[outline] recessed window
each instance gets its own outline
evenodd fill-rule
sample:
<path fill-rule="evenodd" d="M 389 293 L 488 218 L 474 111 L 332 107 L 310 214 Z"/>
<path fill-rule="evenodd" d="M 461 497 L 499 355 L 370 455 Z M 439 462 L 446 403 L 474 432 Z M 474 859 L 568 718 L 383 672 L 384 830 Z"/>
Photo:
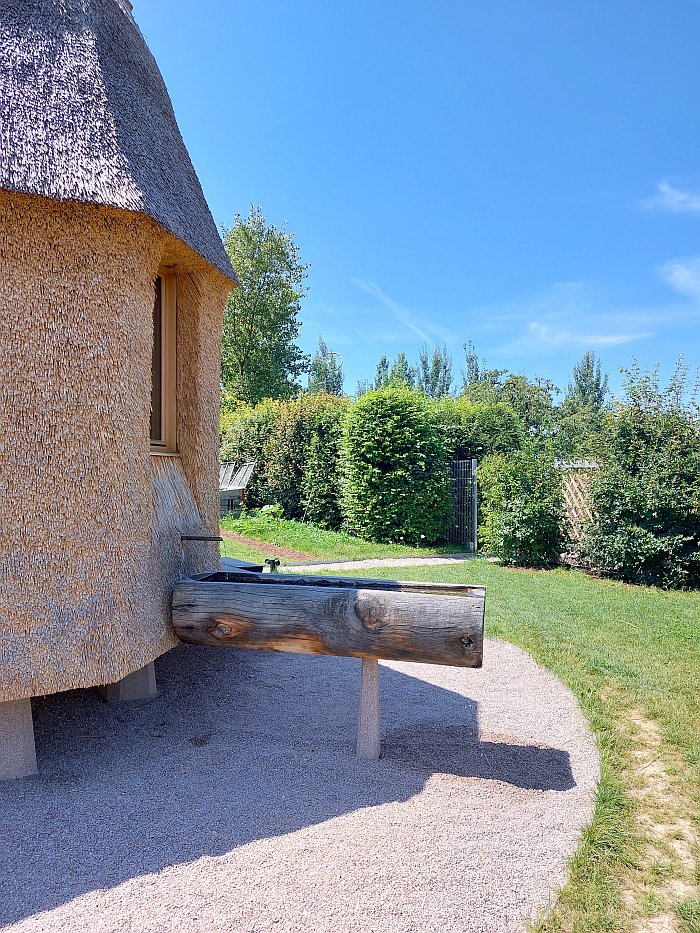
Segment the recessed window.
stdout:
<path fill-rule="evenodd" d="M 176 339 L 177 323 L 176 300 L 176 277 L 171 274 L 156 277 L 154 298 L 153 319 L 152 381 L 150 439 L 152 452 L 171 453 L 177 452 L 176 375 Z"/>

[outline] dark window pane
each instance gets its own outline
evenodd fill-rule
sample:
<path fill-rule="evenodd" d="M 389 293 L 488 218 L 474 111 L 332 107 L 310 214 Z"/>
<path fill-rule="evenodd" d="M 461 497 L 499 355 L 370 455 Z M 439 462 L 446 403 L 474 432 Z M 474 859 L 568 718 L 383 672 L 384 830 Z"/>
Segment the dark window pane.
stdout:
<path fill-rule="evenodd" d="M 157 276 L 155 284 L 155 297 L 153 313 L 153 338 L 152 371 L 151 420 L 150 436 L 153 442 L 163 442 L 162 421 L 162 306 L 161 299 L 162 293 L 161 278 Z"/>

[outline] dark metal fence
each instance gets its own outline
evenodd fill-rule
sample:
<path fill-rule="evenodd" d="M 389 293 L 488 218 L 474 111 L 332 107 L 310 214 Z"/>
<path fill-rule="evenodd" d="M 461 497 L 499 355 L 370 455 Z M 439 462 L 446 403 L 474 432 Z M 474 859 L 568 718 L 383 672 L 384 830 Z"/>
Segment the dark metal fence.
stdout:
<path fill-rule="evenodd" d="M 454 509 L 453 522 L 446 536 L 446 542 L 468 546 L 471 551 L 476 552 L 477 546 L 477 498 L 476 475 L 477 462 L 475 458 L 470 460 L 454 461 L 450 465 L 450 473 L 452 482 Z"/>

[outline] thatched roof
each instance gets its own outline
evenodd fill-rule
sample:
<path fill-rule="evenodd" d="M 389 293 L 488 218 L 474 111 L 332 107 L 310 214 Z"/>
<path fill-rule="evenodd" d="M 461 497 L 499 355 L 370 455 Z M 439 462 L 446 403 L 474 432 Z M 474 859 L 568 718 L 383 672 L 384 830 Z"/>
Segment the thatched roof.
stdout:
<path fill-rule="evenodd" d="M 0 0 L 0 188 L 57 199 L 87 202 L 140 212 L 152 218 L 230 279 L 236 279 L 181 136 L 165 85 L 154 59 L 128 11 L 126 0 Z"/>

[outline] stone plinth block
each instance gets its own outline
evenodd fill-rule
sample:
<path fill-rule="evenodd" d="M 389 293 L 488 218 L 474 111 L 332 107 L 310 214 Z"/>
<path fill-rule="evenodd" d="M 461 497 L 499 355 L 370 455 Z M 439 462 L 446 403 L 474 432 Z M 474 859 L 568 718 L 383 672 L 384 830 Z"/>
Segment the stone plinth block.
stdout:
<path fill-rule="evenodd" d="M 37 769 L 31 703 L 30 698 L 0 702 L 0 780 L 6 780 L 27 777 L 37 774 Z"/>
<path fill-rule="evenodd" d="M 156 680 L 153 661 L 115 683 L 102 686 L 99 689 L 102 696 L 107 702 L 123 702 L 150 699 L 157 696 Z"/>

